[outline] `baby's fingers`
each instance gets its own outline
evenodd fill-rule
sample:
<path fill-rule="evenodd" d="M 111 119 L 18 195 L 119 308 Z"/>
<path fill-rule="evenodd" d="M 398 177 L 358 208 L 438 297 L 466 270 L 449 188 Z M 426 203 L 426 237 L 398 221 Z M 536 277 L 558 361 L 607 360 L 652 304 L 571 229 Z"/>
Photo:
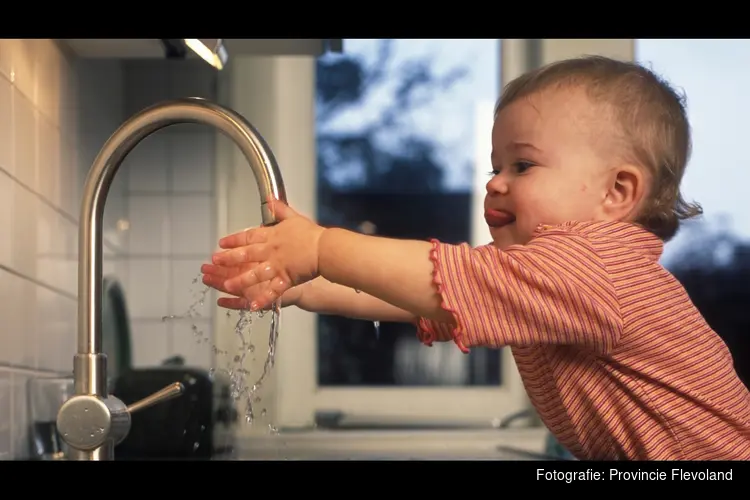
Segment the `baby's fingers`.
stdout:
<path fill-rule="evenodd" d="M 286 280 L 279 278 L 274 279 L 261 283 L 260 285 L 246 291 L 244 295 L 250 301 L 250 310 L 254 311 L 261 309 L 270 309 L 273 303 L 278 301 L 285 292 L 290 288 L 289 284 Z"/>
<path fill-rule="evenodd" d="M 230 249 L 257 243 L 261 243 L 267 241 L 267 233 L 266 228 L 262 227 L 250 228 L 224 237 L 219 240 L 219 247 L 225 249 Z"/>
<path fill-rule="evenodd" d="M 237 310 L 248 309 L 249 305 L 247 300 L 245 298 L 229 297 L 222 297 L 217 300 L 217 305 L 224 308 Z"/>
<path fill-rule="evenodd" d="M 243 295 L 247 296 L 247 292 L 253 293 L 249 289 L 263 282 L 268 281 L 276 277 L 276 273 L 273 268 L 269 263 L 262 263 L 232 278 L 225 281 L 224 286 L 228 292 L 238 295 Z"/>

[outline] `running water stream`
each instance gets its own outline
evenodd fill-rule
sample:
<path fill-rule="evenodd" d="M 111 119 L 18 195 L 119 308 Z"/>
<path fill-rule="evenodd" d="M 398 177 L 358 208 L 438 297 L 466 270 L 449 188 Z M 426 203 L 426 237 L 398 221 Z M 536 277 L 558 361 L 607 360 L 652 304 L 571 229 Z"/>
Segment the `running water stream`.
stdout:
<path fill-rule="evenodd" d="M 239 402 L 244 399 L 245 409 L 244 416 L 247 423 L 252 424 L 256 417 L 254 404 L 260 402 L 258 392 L 269 375 L 275 363 L 276 347 L 279 334 L 280 312 L 280 302 L 274 303 L 270 311 L 271 315 L 271 324 L 266 357 L 261 376 L 250 386 L 247 381 L 251 370 L 245 364 L 249 354 L 251 358 L 255 351 L 255 346 L 252 341 L 252 327 L 254 318 L 261 318 L 268 312 L 264 311 L 252 312 L 245 310 L 238 311 L 238 319 L 233 330 L 238 340 L 238 347 L 236 351 L 230 352 L 218 348 L 216 344 L 195 324 L 195 320 L 201 317 L 200 308 L 204 306 L 207 294 L 211 291 L 210 287 L 206 286 L 195 294 L 196 299 L 188 308 L 184 314 L 164 316 L 161 321 L 190 321 L 191 329 L 195 338 L 198 343 L 211 343 L 212 354 L 216 355 L 215 362 L 217 367 L 209 369 L 211 373 L 220 372 L 226 374 L 230 381 L 231 393 L 234 400 Z M 198 283 L 202 275 L 200 274 L 191 281 L 193 285 Z M 218 357 L 224 357 L 224 367 L 218 368 L 221 363 Z M 226 316 L 231 317 L 233 312 L 228 309 Z M 269 429 L 274 433 L 276 428 L 269 424 Z M 261 416 L 265 416 L 265 410 L 261 410 Z"/>
<path fill-rule="evenodd" d="M 253 318 L 263 318 L 267 311 L 251 312 L 247 310 L 238 310 L 238 319 L 233 330 L 239 342 L 237 350 L 233 353 L 219 349 L 215 343 L 195 324 L 195 320 L 201 318 L 200 308 L 204 306 L 207 294 L 211 291 L 211 287 L 205 286 L 194 294 L 196 300 L 190 305 L 185 313 L 180 315 L 171 315 L 162 317 L 162 321 L 190 321 L 190 327 L 197 342 L 201 344 L 210 342 L 212 352 L 217 358 L 223 355 L 225 362 L 224 368 L 210 368 L 212 374 L 218 371 L 224 374 L 229 378 L 232 396 L 236 402 L 244 399 L 245 407 L 245 421 L 251 425 L 255 420 L 255 404 L 260 402 L 259 392 L 275 364 L 276 349 L 279 332 L 281 301 L 274 303 L 270 311 L 271 315 L 271 320 L 266 357 L 261 376 L 250 386 L 247 382 L 251 370 L 244 364 L 249 354 L 254 361 L 255 346 L 252 341 L 252 335 Z M 373 321 L 377 338 L 380 334 L 380 321 Z M 192 285 L 196 285 L 201 279 L 202 273 L 192 280 Z M 276 432 L 275 426 L 269 424 L 270 432 Z M 227 310 L 226 315 L 229 319 L 232 315 L 232 310 Z M 261 417 L 265 416 L 266 410 L 262 409 Z M 216 365 L 222 364 L 216 359 Z"/>

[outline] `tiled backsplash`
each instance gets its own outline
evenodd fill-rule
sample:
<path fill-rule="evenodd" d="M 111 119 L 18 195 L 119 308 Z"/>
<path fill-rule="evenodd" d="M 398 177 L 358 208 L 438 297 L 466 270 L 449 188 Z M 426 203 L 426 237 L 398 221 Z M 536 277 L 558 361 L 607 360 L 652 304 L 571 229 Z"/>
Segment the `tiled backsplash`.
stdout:
<path fill-rule="evenodd" d="M 207 65 L 182 61 L 84 61 L 68 54 L 52 40 L 0 40 L 0 288 L 0 460 L 28 457 L 26 383 L 31 376 L 71 371 L 76 344 L 77 249 L 79 206 L 86 173 L 107 138 L 130 114 L 165 98 L 191 96 L 213 98 L 215 74 Z M 185 312 L 199 286 L 191 283 L 214 244 L 213 131 L 196 125 L 166 128 L 141 143 L 125 161 L 107 197 L 104 221 L 104 273 L 116 275 L 125 289 L 132 325 L 134 363 L 139 366 L 155 365 L 171 355 L 182 354 L 189 365 L 207 367 L 211 362 L 207 344 L 199 345 L 193 339 L 189 323 L 161 322 L 163 316 Z M 206 319 L 197 325 L 211 335 L 210 307 L 205 307 Z"/>
<path fill-rule="evenodd" d="M 141 366 L 160 364 L 166 356 L 181 355 L 189 365 L 207 367 L 211 364 L 210 345 L 196 343 L 192 329 L 193 324 L 209 336 L 213 327 L 210 296 L 199 310 L 203 317 L 197 321 L 161 321 L 165 315 L 183 315 L 198 298 L 197 294 L 203 287 L 202 283 L 192 283 L 215 245 L 214 171 L 216 131 L 206 126 L 192 125 L 175 125 L 159 131 L 142 142 L 126 160 L 123 167 L 127 172 L 126 194 L 130 227 L 128 231 L 128 278 L 123 284 L 127 293 L 134 349 L 134 365 Z M 125 109 L 128 116 L 156 102 L 181 97 L 199 97 L 214 99 L 216 94 L 216 73 L 202 61 L 148 61 L 124 61 L 125 81 Z"/>

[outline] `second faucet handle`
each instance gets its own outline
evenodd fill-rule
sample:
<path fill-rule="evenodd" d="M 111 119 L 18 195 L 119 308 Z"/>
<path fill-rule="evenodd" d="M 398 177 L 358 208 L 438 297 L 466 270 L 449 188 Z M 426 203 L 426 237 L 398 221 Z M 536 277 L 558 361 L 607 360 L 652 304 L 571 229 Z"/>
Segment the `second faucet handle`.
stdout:
<path fill-rule="evenodd" d="M 183 394 L 185 389 L 183 384 L 179 382 L 175 382 L 156 392 L 128 406 L 127 410 L 131 413 L 150 407 L 156 404 L 170 400 Z"/>

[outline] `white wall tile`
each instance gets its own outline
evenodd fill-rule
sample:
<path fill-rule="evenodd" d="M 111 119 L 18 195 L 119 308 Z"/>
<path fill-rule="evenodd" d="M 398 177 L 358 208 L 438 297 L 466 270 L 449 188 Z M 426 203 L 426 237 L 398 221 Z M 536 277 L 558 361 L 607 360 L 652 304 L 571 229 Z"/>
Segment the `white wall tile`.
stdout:
<path fill-rule="evenodd" d="M 13 120 L 12 105 L 13 89 L 9 81 L 4 75 L 0 75 L 0 119 L 0 147 L 0 168 L 12 174 L 15 170 L 13 160 L 13 152 L 14 148 L 13 137 Z"/>
<path fill-rule="evenodd" d="M 14 221 L 11 234 L 13 242 L 13 251 L 12 268 L 25 275 L 33 278 L 36 274 L 36 257 L 37 253 L 36 242 L 36 231 L 41 201 L 24 186 L 15 185 L 13 203 Z"/>
<path fill-rule="evenodd" d="M 169 276 L 170 268 L 168 259 L 163 258 L 159 259 L 131 259 L 128 273 L 128 282 L 125 286 L 130 318 L 160 318 L 169 314 L 170 290 L 170 281 Z"/>
<path fill-rule="evenodd" d="M 213 366 L 211 334 L 212 325 L 210 320 L 199 320 L 174 322 L 172 334 L 173 344 L 173 355 L 181 355 L 185 360 L 185 364 L 189 366 L 208 369 Z M 196 330 L 192 329 L 196 326 Z"/>
<path fill-rule="evenodd" d="M 72 313 L 75 318 L 75 309 L 70 307 L 76 303 L 69 298 L 43 287 L 35 287 L 37 308 L 46 312 L 37 316 L 36 323 L 36 329 L 38 348 L 38 368 L 51 371 L 64 371 L 71 368 L 73 356 L 75 352 L 75 335 L 74 322 L 70 316 Z"/>
<path fill-rule="evenodd" d="M 13 397 L 11 373 L 0 371 L 0 461 L 5 460 L 13 459 L 12 450 L 11 406 L 11 402 Z"/>
<path fill-rule="evenodd" d="M 4 39 L 0 38 L 0 76 L 2 76 L 9 80 L 11 79 L 12 57 L 14 45 L 18 41 L 11 39 Z"/>
<path fill-rule="evenodd" d="M 13 232 L 14 212 L 14 199 L 15 181 L 0 171 L 0 264 L 7 266 L 12 265 L 13 247 L 13 240 L 12 236 Z"/>
<path fill-rule="evenodd" d="M 128 191 L 159 192 L 166 192 L 168 188 L 167 178 L 168 170 L 168 143 L 166 134 L 161 130 L 141 141 L 128 156 L 123 164 L 123 169 L 127 171 L 128 181 Z"/>
<path fill-rule="evenodd" d="M 58 104 L 59 112 L 59 125 L 62 142 L 71 144 L 77 148 L 80 134 L 80 127 L 79 123 L 80 115 L 86 110 L 82 110 L 81 105 L 86 105 L 86 98 L 70 98 L 70 96 L 91 95 L 92 93 L 81 94 L 79 83 L 81 79 L 80 70 L 77 59 L 63 57 L 60 59 L 59 74 L 60 87 L 59 92 L 61 98 Z M 104 93 L 110 98 L 110 102 L 103 104 L 103 114 L 113 120 L 122 114 L 122 104 L 121 100 L 112 99 L 117 90 L 121 93 L 121 89 L 111 89 L 107 84 L 106 88 L 100 88 L 98 93 Z M 98 92 L 92 92 L 95 96 Z"/>
<path fill-rule="evenodd" d="M 216 94 L 216 71 L 201 60 L 191 60 L 189 61 L 171 61 L 167 63 L 167 79 L 170 97 L 176 98 L 187 97 L 197 97 L 209 99 L 213 99 Z"/>
<path fill-rule="evenodd" d="M 26 96 L 17 90 L 13 94 L 13 113 L 14 141 L 14 174 L 18 180 L 31 188 L 36 190 L 37 148 L 37 111 L 34 107 L 33 102 Z"/>
<path fill-rule="evenodd" d="M 129 252 L 133 254 L 168 254 L 173 246 L 170 240 L 169 198 L 157 196 L 130 196 L 128 200 L 129 222 L 130 226 L 128 238 Z"/>
<path fill-rule="evenodd" d="M 59 126 L 60 121 L 61 83 L 61 68 L 64 64 L 55 41 L 48 39 L 42 39 L 36 44 L 34 62 L 35 66 L 34 70 L 36 78 L 36 89 L 35 100 L 36 106 L 42 116 L 55 127 Z"/>
<path fill-rule="evenodd" d="M 57 44 L 50 39 L 32 40 L 1 39 L 0 45 L 0 199 L 0 263 L 11 270 L 0 269 L 0 401 L 0 458 L 23 458 L 28 456 L 28 422 L 26 408 L 26 380 L 41 368 L 51 373 L 71 371 L 75 351 L 77 274 L 77 223 L 80 201 L 81 185 L 90 165 L 82 165 L 81 157 L 91 162 L 108 137 L 122 121 L 123 100 L 121 64 L 115 60 L 82 64 L 62 52 Z M 112 188 L 107 205 L 114 212 L 106 217 L 108 228 L 127 215 L 124 180 Z M 2 423 L 10 425 L 10 445 Z M 79 70 L 85 86 L 79 87 Z M 84 130 L 87 135 L 83 139 L 78 130 Z"/>
<path fill-rule="evenodd" d="M 36 326 L 39 314 L 36 308 L 35 284 L 29 281 L 4 270 L 0 270 L 0 316 L 2 320 L 0 328 L 0 338 L 3 348 L 0 352 L 0 362 L 7 365 L 21 366 L 33 369 L 37 364 L 37 330 Z"/>
<path fill-rule="evenodd" d="M 11 66 L 12 78 L 16 87 L 30 102 L 34 103 L 36 98 L 36 88 L 37 84 L 36 77 L 36 61 L 37 55 L 34 50 L 38 45 L 39 40 L 33 39 L 18 39 L 12 41 L 11 59 L 12 67 Z"/>
<path fill-rule="evenodd" d="M 37 277 L 42 282 L 54 287 L 64 289 L 67 285 L 62 267 L 59 263 L 63 260 L 62 247 L 65 241 L 60 241 L 61 225 L 59 213 L 46 204 L 39 202 L 37 206 L 36 229 L 36 252 L 34 256 L 34 271 L 32 276 Z"/>
<path fill-rule="evenodd" d="M 125 114 L 131 115 L 141 111 L 147 107 L 167 99 L 170 94 L 167 69 L 167 65 L 162 61 L 143 60 L 145 61 L 125 61 L 123 66 L 125 71 Z"/>
<path fill-rule="evenodd" d="M 69 293 L 75 295 L 77 294 L 77 268 L 78 246 L 78 225 L 60 214 L 58 219 L 56 248 L 60 255 L 56 262 L 56 271 L 61 274 L 60 288 Z"/>
<path fill-rule="evenodd" d="M 128 224 L 128 201 L 126 195 L 127 177 L 126 172 L 120 172 L 120 176 L 116 176 L 111 186 L 105 207 L 103 221 L 103 237 L 107 247 L 114 249 L 119 253 L 123 253 L 127 251 L 129 243 L 129 227 L 120 225 L 121 221 Z"/>
<path fill-rule="evenodd" d="M 175 132 L 169 135 L 169 147 L 171 171 L 172 190 L 176 192 L 199 192 L 211 194 L 213 190 L 213 182 L 215 155 L 215 134 L 210 130 L 200 130 L 188 132 Z"/>
<path fill-rule="evenodd" d="M 212 294 L 204 294 L 203 292 L 206 287 L 202 282 L 200 276 L 200 266 L 209 260 L 207 255 L 206 259 L 175 259 L 171 261 L 171 279 L 170 288 L 171 306 L 169 314 L 174 315 L 184 315 L 192 306 L 203 317 L 210 318 L 213 310 L 211 306 Z M 203 298 L 203 306 L 199 303 Z"/>
<path fill-rule="evenodd" d="M 69 214 L 78 220 L 80 208 L 79 183 L 79 164 L 77 144 L 77 140 L 71 140 L 65 139 L 64 134 L 61 129 L 62 147 L 61 145 L 60 174 L 61 206 L 63 211 Z"/>
<path fill-rule="evenodd" d="M 134 320 L 131 324 L 132 356 L 133 366 L 139 368 L 159 366 L 164 360 L 173 355 L 171 351 L 171 336 L 172 322 L 166 322 L 150 320 Z"/>
<path fill-rule="evenodd" d="M 62 182 L 61 163 L 61 139 L 58 125 L 51 122 L 49 118 L 40 115 L 37 121 L 38 141 L 37 170 L 37 180 L 38 192 L 58 207 L 61 205 L 61 195 L 62 191 L 60 188 Z"/>
<path fill-rule="evenodd" d="M 78 225 L 82 188 L 92 163 L 106 141 L 128 115 L 165 99 L 190 96 L 214 98 L 216 73 L 201 62 L 127 61 L 87 61 L 69 57 L 51 40 L 1 40 L 0 45 L 0 168 L 9 174 L 0 172 L 0 235 L 0 262 L 14 271 L 0 270 L 0 406 L 0 422 L 7 422 L 8 432 L 0 425 L 0 458 L 26 458 L 29 452 L 26 383 L 34 373 L 71 372 L 76 339 Z M 161 316 L 183 312 L 197 286 L 191 282 L 198 274 L 202 254 L 208 257 L 215 244 L 213 230 L 213 173 L 215 132 L 208 127 L 192 126 L 171 127 L 150 137 L 134 150 L 115 177 L 106 203 L 104 221 L 105 252 L 104 273 L 116 275 L 125 289 L 131 320 L 135 366 L 152 366 L 175 354 L 183 354 L 192 366 L 210 367 L 210 343 L 197 344 L 189 322 L 161 321 Z M 211 337 L 211 321 L 206 319 L 196 324 Z M 176 259 L 172 253 L 187 255 L 187 260 Z"/>
<path fill-rule="evenodd" d="M 197 195 L 173 196 L 171 200 L 171 226 L 172 254 L 176 256 L 185 255 L 204 255 L 208 257 L 215 246 L 212 240 L 212 230 L 214 218 L 214 204 L 212 196 L 195 194 Z"/>
<path fill-rule="evenodd" d="M 213 184 L 216 131 L 208 127 L 194 124 L 181 124 L 168 127 L 149 138 L 153 143 L 150 153 L 144 147 L 142 165 L 148 172 L 137 172 L 136 150 L 133 154 L 131 181 L 128 202 L 131 227 L 128 301 L 135 301 L 136 312 L 131 315 L 144 315 L 137 328 L 139 332 L 162 332 L 148 338 L 146 333 L 134 334 L 134 351 L 141 352 L 138 364 L 155 364 L 172 355 L 182 354 L 192 366 L 210 367 L 210 344 L 200 346 L 194 340 L 190 321 L 177 319 L 161 323 L 160 318 L 166 315 L 183 315 L 195 299 L 194 294 L 202 288 L 202 283 L 192 283 L 199 274 L 201 264 L 215 246 L 214 223 L 214 197 Z M 215 98 L 216 73 L 200 61 L 134 62 L 125 62 L 125 102 L 130 113 L 165 99 L 188 97 Z M 142 259 L 131 257 L 139 253 L 147 253 L 161 256 L 168 275 L 154 265 L 145 268 Z M 207 336 L 212 338 L 212 323 L 208 319 L 200 324 Z M 157 286 L 161 294 L 161 279 L 166 279 L 165 301 L 153 292 Z M 133 293 L 148 297 L 151 303 L 140 306 L 141 297 L 134 299 Z M 150 217 L 148 225 L 138 222 L 144 217 Z M 202 311 L 209 311 L 205 317 L 210 318 L 210 307 L 206 306 Z M 150 196 L 140 195 L 148 189 Z M 216 299 L 210 294 L 207 301 Z M 151 345 L 154 353 L 147 353 Z"/>
<path fill-rule="evenodd" d="M 56 357 L 50 360 L 51 364 L 49 369 L 63 373 L 72 373 L 73 368 L 74 356 L 77 351 L 77 301 L 63 295 L 57 294 L 55 296 L 54 320 L 50 329 L 49 338 L 54 338 L 60 347 L 56 353 Z M 47 348 L 43 344 L 39 349 L 40 352 Z"/>

